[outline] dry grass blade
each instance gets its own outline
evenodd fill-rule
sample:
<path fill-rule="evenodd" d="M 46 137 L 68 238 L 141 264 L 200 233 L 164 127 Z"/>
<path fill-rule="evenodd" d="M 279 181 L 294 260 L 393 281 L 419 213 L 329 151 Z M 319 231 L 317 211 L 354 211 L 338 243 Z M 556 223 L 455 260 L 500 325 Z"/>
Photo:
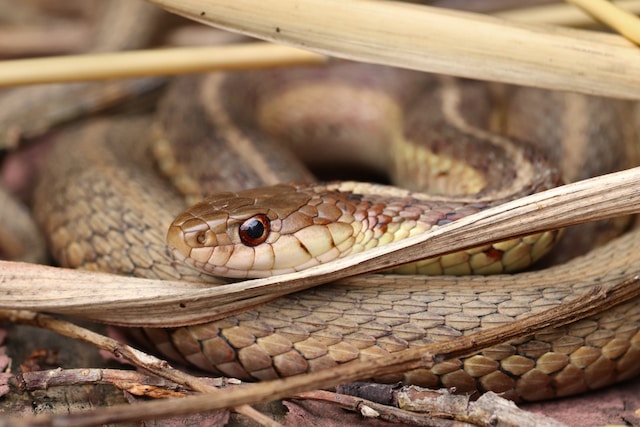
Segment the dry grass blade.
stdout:
<path fill-rule="evenodd" d="M 104 53 L 45 58 L 23 59 L 3 62 L 0 68 L 0 86 L 9 86 L 61 82 L 67 82 L 130 77 L 141 77 L 153 75 L 171 75 L 216 70 L 241 69 L 261 67 L 288 66 L 303 64 L 317 64 L 326 61 L 323 56 L 307 51 L 286 46 L 263 43 L 259 43 L 222 46 L 160 49 L 113 53 Z"/>
<path fill-rule="evenodd" d="M 565 0 L 568 2 L 574 4 L 588 13 L 598 20 L 607 25 L 627 38 L 636 44 L 640 45 L 640 19 L 636 16 L 628 12 L 611 2 L 604 0 Z"/>
<path fill-rule="evenodd" d="M 324 60 L 323 56 L 308 51 L 280 45 L 253 44 L 217 47 L 183 48 L 148 50 L 129 52 L 4 61 L 0 70 L 0 86 L 5 86 L 77 81 L 158 75 L 169 75 L 194 72 L 320 63 Z M 446 67 L 454 67 L 449 73 L 481 78 L 489 78 L 501 81 L 512 81 L 513 76 L 500 74 L 500 70 L 492 67 L 468 68 L 463 74 L 458 68 L 472 58 L 462 57 L 463 63 L 449 59 L 451 55 L 466 55 L 467 50 L 475 51 L 475 34 L 466 30 L 458 35 L 467 38 L 456 45 L 442 38 L 434 39 L 432 34 L 424 33 L 421 43 L 428 48 L 422 53 L 429 53 L 430 63 L 435 58 L 446 62 L 415 67 L 428 70 L 447 71 Z M 495 13 L 495 16 L 505 20 L 494 20 L 493 25 L 499 36 L 515 34 L 513 27 L 517 29 L 519 24 L 507 24 L 508 20 L 532 24 L 583 25 L 591 22 L 587 14 L 567 5 L 557 4 Z M 560 40 L 569 43 L 572 37 L 583 43 L 593 43 L 593 52 L 581 52 L 579 56 L 592 55 L 607 51 L 608 45 L 616 39 L 590 39 L 594 36 L 587 32 L 569 32 L 562 36 L 561 30 L 544 27 L 521 27 L 521 32 L 529 28 L 531 34 L 524 38 L 538 50 L 545 48 L 545 43 Z M 541 55 L 532 50 L 528 66 L 522 59 L 506 57 L 502 59 L 507 67 L 510 60 L 514 62 L 512 72 L 529 73 L 525 84 L 556 88 L 565 88 L 560 82 L 550 83 L 547 78 L 539 79 L 534 68 L 526 69 L 531 66 L 536 67 Z M 496 38 L 496 43 L 488 50 L 482 53 L 491 56 L 510 54 L 513 47 L 509 47 L 508 38 L 503 41 Z M 607 82 L 605 87 L 592 89 L 587 85 L 589 92 L 618 95 L 620 82 Z M 626 33 L 638 33 L 638 27 L 633 25 L 634 16 L 628 13 L 622 20 Z M 484 15 L 463 14 L 448 11 L 471 26 L 474 19 L 484 20 Z M 451 52 L 445 59 L 434 55 L 431 49 L 438 48 L 440 43 Z M 640 11 L 640 0 L 628 0 L 621 2 L 630 11 Z M 350 57 L 348 53 L 341 53 L 341 47 L 337 46 L 331 52 L 338 56 Z M 387 62 L 373 57 L 370 61 L 404 65 L 394 59 Z M 314 47 L 314 41 L 308 42 L 303 41 L 295 42 L 304 47 Z M 539 33 L 549 33 L 538 43 Z M 556 61 L 549 57 L 549 63 L 541 66 L 548 66 Z M 564 66 L 571 65 L 571 61 L 563 61 Z M 407 44 L 406 49 L 415 49 L 411 44 Z M 623 12 L 611 5 L 619 15 Z M 584 69 L 577 69 L 582 77 Z M 626 93 L 630 97 L 635 97 L 634 93 Z M 288 41 L 285 34 L 281 41 Z M 502 53 L 500 49 L 512 49 Z M 492 77 L 484 74 L 497 73 Z M 570 84 L 573 77 L 565 83 Z M 610 84 L 617 87 L 609 89 Z M 624 55 L 630 54 L 626 49 Z"/>
<path fill-rule="evenodd" d="M 231 3 L 224 0 L 149 0 L 170 11 L 200 22 L 276 42 L 297 46 L 338 57 L 466 77 L 625 98 L 640 98 L 640 56 L 635 46 L 620 36 L 553 27 L 523 24 L 478 14 L 466 13 L 407 3 L 375 0 L 273 0 L 267 5 L 259 0 L 239 0 Z"/>
<path fill-rule="evenodd" d="M 3 297 L 0 303 L 0 308 L 45 311 L 74 315 L 101 321 L 129 326 L 175 326 L 216 319 L 290 293 L 342 278 L 379 270 L 415 260 L 507 238 L 584 222 L 640 212 L 640 167 L 583 181 L 539 193 L 480 212 L 429 232 L 386 245 L 297 273 L 247 281 L 211 288 L 204 285 L 138 279 L 24 264 L 5 263 L 0 288 Z M 85 288 L 92 286 L 92 298 L 87 302 Z"/>
<path fill-rule="evenodd" d="M 590 15 L 580 9 L 568 4 L 559 3 L 541 4 L 543 5 L 500 11 L 492 15 L 509 20 L 514 20 L 531 24 L 547 24 L 574 27 L 581 27 L 595 24 Z M 634 14 L 640 13 L 640 1 L 636 0 L 619 0 L 615 2 L 616 6 Z"/>

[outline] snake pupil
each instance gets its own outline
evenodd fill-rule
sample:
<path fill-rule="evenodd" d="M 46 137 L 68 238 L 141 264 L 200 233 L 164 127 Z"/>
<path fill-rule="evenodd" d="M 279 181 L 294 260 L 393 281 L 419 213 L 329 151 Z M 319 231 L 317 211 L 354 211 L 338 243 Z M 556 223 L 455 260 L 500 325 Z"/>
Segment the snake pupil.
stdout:
<path fill-rule="evenodd" d="M 244 221 L 241 225 L 239 231 L 240 238 L 243 243 L 248 246 L 256 246 L 264 242 L 268 237 L 270 229 L 270 223 L 268 218 L 264 214 L 259 214 Z"/>

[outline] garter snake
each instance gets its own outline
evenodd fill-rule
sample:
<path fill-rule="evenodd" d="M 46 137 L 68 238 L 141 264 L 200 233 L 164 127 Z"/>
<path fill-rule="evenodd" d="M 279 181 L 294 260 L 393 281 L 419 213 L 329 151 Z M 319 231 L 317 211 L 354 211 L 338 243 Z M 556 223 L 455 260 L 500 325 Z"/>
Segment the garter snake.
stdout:
<path fill-rule="evenodd" d="M 455 203 L 482 204 L 492 195 L 516 197 L 557 183 L 558 176 L 542 167 L 542 158 L 516 140 L 524 135 L 546 143 L 549 157 L 562 163 L 564 176 L 570 180 L 627 166 L 636 148 L 612 143 L 627 141 L 634 131 L 624 113 L 629 105 L 616 101 L 541 92 L 510 96 L 512 109 L 526 114 L 507 123 L 486 107 L 484 100 L 500 93 L 477 83 L 427 78 L 424 74 L 363 65 L 337 64 L 329 68 L 220 74 L 178 80 L 170 89 L 151 126 L 146 118 L 131 118 L 113 123 L 98 120 L 62 134 L 36 193 L 36 211 L 56 259 L 61 265 L 147 277 L 215 281 L 175 260 L 164 242 L 167 227 L 185 205 L 178 192 L 193 200 L 203 195 L 312 177 L 294 159 L 293 151 L 310 153 L 311 149 L 295 147 L 303 142 L 323 145 L 309 157 L 318 161 L 332 161 L 331 153 L 338 152 L 350 160 L 361 154 L 374 167 L 389 170 L 394 179 L 404 179 L 413 192 L 424 187 L 439 194 L 453 190 Z M 215 373 L 250 380 L 267 379 L 335 366 L 355 359 L 373 357 L 509 321 L 573 298 L 593 284 L 617 280 L 633 268 L 627 255 L 638 251 L 633 231 L 571 261 L 545 270 L 511 275 L 426 278 L 420 275 L 376 275 L 305 291 L 216 322 L 172 329 L 146 329 L 142 331 L 164 355 Z M 431 387 L 456 387 L 457 391 L 494 390 L 514 399 L 538 400 L 586 391 L 634 376 L 640 369 L 640 310 L 632 302 L 596 317 L 487 350 L 466 360 L 449 360 L 427 370 L 412 371 L 393 378 Z M 433 142 L 429 149 L 414 149 L 396 158 L 379 148 L 420 138 L 430 125 Z M 485 130 L 498 124 L 514 137 L 516 149 L 488 147 L 490 140 L 506 140 Z M 431 164 L 431 175 L 418 172 L 434 152 L 449 166 Z M 161 159 L 158 167 L 171 176 L 174 184 L 168 187 L 151 160 L 151 150 Z M 585 153 L 587 163 L 597 159 L 597 167 L 587 172 L 575 152 Z M 286 136 L 290 147 L 276 148 L 274 140 Z M 532 128 L 531 121 L 536 114 L 544 121 Z M 571 127 L 563 125 L 570 115 L 576 117 Z M 471 177 L 483 183 L 470 187 Z M 464 178 L 445 179 L 459 172 Z"/>

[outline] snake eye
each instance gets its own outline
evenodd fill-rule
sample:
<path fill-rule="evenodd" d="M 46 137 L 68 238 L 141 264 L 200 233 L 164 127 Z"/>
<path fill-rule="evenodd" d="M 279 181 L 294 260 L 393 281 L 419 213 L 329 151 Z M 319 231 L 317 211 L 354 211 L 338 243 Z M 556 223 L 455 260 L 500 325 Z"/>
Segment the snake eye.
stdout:
<path fill-rule="evenodd" d="M 270 230 L 270 222 L 267 216 L 263 214 L 259 214 L 244 221 L 240 226 L 239 231 L 239 235 L 242 242 L 243 243 L 248 246 L 256 246 L 264 242 L 268 237 Z"/>

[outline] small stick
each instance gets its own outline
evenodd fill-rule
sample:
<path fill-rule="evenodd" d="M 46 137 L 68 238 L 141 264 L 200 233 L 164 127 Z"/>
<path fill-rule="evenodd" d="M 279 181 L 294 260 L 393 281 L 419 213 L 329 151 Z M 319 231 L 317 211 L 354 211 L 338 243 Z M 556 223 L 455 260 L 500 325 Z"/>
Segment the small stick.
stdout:
<path fill-rule="evenodd" d="M 16 377 L 20 389 L 29 391 L 38 390 L 45 390 L 51 387 L 91 384 L 109 384 L 137 396 L 145 396 L 155 398 L 184 397 L 187 391 L 175 383 L 159 377 L 147 375 L 139 372 L 128 370 L 104 369 L 98 368 L 66 369 L 58 368 L 50 370 L 26 372 L 20 373 Z"/>
<path fill-rule="evenodd" d="M 633 14 L 624 10 L 612 2 L 604 0 L 564 0 L 569 3 L 573 4 L 586 12 L 599 21 L 610 27 L 634 43 L 640 45 L 640 18 Z"/>

